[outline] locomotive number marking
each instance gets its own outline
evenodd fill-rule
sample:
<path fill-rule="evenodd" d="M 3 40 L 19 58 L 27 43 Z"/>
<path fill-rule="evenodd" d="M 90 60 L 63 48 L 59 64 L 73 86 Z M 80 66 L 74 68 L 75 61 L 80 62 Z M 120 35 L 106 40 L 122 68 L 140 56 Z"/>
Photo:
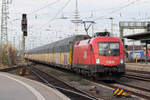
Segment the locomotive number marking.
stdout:
<path fill-rule="evenodd" d="M 115 62 L 116 61 L 111 61 L 109 60 L 105 62 L 108 64 L 114 64 Z"/>

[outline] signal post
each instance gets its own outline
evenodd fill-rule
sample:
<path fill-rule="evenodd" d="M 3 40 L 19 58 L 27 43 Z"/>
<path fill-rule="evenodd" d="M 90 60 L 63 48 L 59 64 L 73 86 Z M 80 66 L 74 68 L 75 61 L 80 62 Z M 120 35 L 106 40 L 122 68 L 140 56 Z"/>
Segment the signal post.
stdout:
<path fill-rule="evenodd" d="M 21 27 L 23 33 L 22 37 L 23 35 L 22 42 L 22 50 L 21 57 L 22 55 L 21 59 L 22 57 L 22 62 L 23 68 L 21 73 L 19 73 L 23 75 L 26 74 L 26 67 L 25 54 L 25 40 L 27 36 L 27 14 L 22 14 Z"/>

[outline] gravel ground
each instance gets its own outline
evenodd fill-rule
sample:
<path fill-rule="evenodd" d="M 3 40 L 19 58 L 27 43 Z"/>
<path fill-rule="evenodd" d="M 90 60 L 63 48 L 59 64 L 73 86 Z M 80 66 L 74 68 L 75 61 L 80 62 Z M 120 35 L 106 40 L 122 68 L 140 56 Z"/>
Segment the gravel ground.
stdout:
<path fill-rule="evenodd" d="M 118 97 L 120 98 L 113 96 L 113 89 L 105 87 L 106 86 L 98 85 L 94 84 L 89 81 L 82 78 L 81 76 L 69 73 L 64 73 L 66 72 L 59 71 L 55 69 L 50 67 L 46 67 L 43 65 L 37 65 L 35 66 L 46 72 L 50 74 L 54 75 L 68 83 L 75 87 L 76 87 L 93 95 L 97 97 L 98 98 L 100 98 L 106 100 L 139 100 L 133 97 L 129 98 L 123 97 Z"/>
<path fill-rule="evenodd" d="M 149 78 L 150 80 L 150 74 L 142 73 L 130 72 L 126 72 L 126 74 L 139 76 Z"/>
<path fill-rule="evenodd" d="M 121 77 L 120 82 L 121 82 L 134 86 L 140 87 L 146 89 L 150 90 L 150 82 L 147 82 L 134 79 L 122 78 Z"/>

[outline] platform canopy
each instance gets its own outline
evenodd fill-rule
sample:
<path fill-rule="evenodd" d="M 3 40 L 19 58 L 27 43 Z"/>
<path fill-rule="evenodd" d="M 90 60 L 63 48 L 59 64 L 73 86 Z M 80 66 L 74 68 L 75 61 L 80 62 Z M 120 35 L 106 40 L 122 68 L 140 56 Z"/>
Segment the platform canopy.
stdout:
<path fill-rule="evenodd" d="M 124 36 L 124 38 L 136 40 L 141 40 L 141 42 L 145 42 L 150 43 L 150 32 L 142 32 L 144 33 L 140 33 L 129 35 Z"/>
<path fill-rule="evenodd" d="M 148 50 L 147 45 L 150 44 L 150 31 L 147 32 L 139 33 L 131 35 L 124 36 L 124 38 L 136 40 L 140 40 L 142 42 L 146 43 L 146 51 Z M 145 62 L 147 63 L 148 58 L 149 57 L 145 56 Z M 148 56 L 148 52 L 146 52 L 146 56 L 147 54 Z"/>

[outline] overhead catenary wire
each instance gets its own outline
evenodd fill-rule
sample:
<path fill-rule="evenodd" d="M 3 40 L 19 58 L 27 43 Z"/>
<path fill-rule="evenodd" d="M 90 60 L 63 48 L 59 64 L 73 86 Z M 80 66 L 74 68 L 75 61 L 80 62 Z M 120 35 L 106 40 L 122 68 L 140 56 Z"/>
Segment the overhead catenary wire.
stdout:
<path fill-rule="evenodd" d="M 96 20 L 94 21 L 99 20 L 104 17 L 107 16 L 108 16 L 108 14 L 112 14 L 117 12 L 125 8 L 129 7 L 129 6 L 134 4 L 139 1 L 142 1 L 140 0 L 136 0 L 134 1 L 133 1 L 117 9 L 112 11 L 107 14 L 100 17 L 95 19 Z"/>
<path fill-rule="evenodd" d="M 41 28 L 46 25 L 55 20 L 58 15 L 63 11 L 64 8 L 65 9 L 70 2 L 72 0 L 68 0 L 64 6 L 60 8 L 62 9 L 59 10 L 58 11 L 54 17 L 41 26 L 39 27 Z"/>
<path fill-rule="evenodd" d="M 44 6 L 33 11 L 27 14 L 29 14 L 30 15 L 35 13 L 46 8 L 59 2 L 61 0 L 56 0 L 58 1 L 55 1 Z"/>
<path fill-rule="evenodd" d="M 27 14 L 30 15 L 31 15 L 37 12 L 39 12 L 39 11 L 51 6 L 61 1 L 59 0 L 52 2 L 44 6 L 33 11 Z M 8 13 L 11 14 L 22 14 L 22 12 L 16 13 L 17 12 L 13 13 Z M 19 19 L 20 19 L 20 18 L 19 17 Z"/>
<path fill-rule="evenodd" d="M 103 12 L 115 10 L 117 8 L 112 7 L 108 8 L 106 8 L 102 9 L 102 8 L 94 10 L 92 10 L 90 11 L 97 12 Z M 80 9 L 80 13 L 89 13 L 89 10 L 81 11 Z M 125 4 L 126 2 L 122 2 L 119 4 L 117 5 L 121 5 L 123 3 Z M 72 13 L 72 11 L 68 12 L 63 12 L 66 13 Z M 121 6 L 117 7 L 118 8 L 121 8 L 119 7 Z"/>

